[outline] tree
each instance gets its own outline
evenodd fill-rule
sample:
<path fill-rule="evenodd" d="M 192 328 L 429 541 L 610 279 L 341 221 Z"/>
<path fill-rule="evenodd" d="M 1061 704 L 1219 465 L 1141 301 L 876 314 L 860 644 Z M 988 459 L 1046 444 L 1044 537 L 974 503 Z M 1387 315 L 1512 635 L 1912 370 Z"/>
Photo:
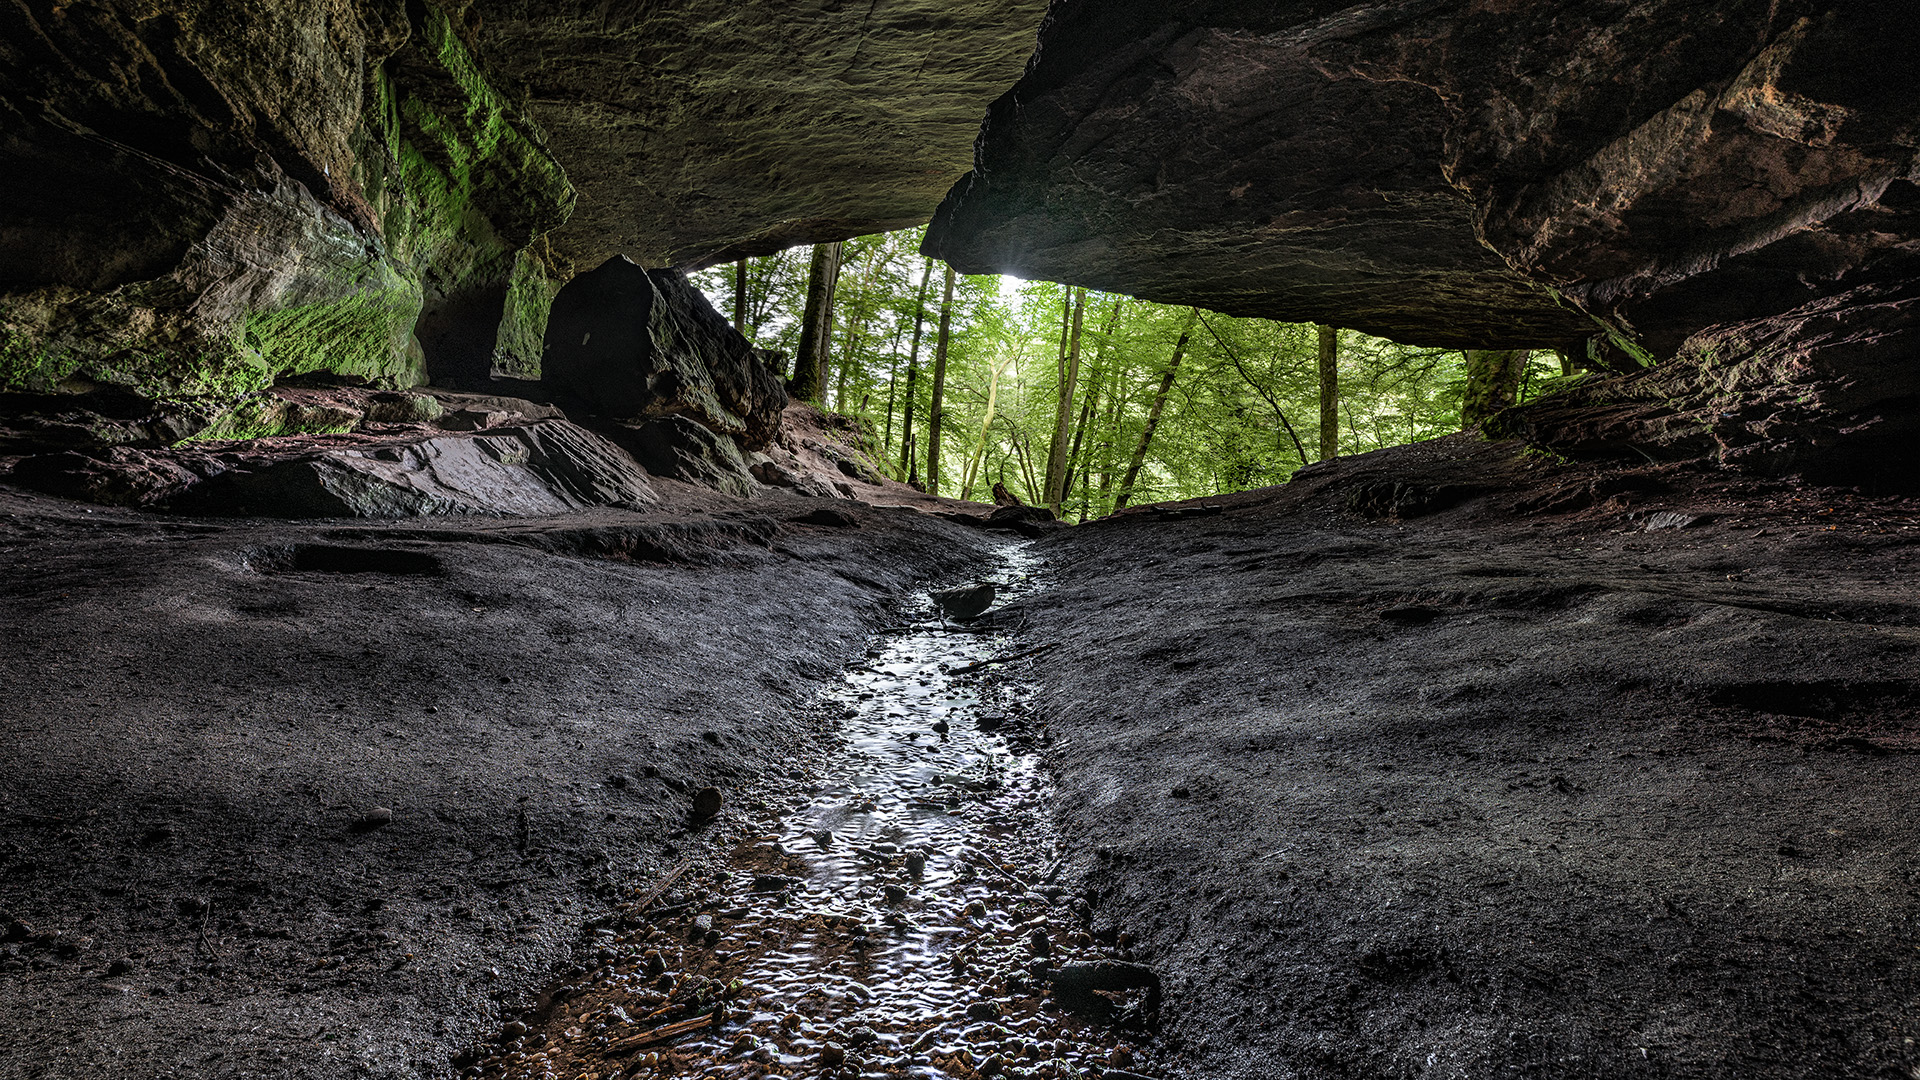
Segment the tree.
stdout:
<path fill-rule="evenodd" d="M 947 265 L 944 276 L 943 294 L 936 343 L 932 391 L 928 415 L 926 490 L 929 495 L 937 495 L 940 481 L 939 460 L 940 441 L 944 417 L 943 404 L 951 330 L 952 303 L 956 276 L 952 265 Z"/>
<path fill-rule="evenodd" d="M 1085 303 L 1085 288 L 1079 288 L 1071 292 L 1070 337 L 1058 363 L 1057 399 L 1052 436 L 1050 441 L 1044 477 L 1044 502 L 1056 517 L 1060 516 L 1068 466 L 1068 444 L 1073 401 L 1080 365 L 1081 335 Z"/>
<path fill-rule="evenodd" d="M 1163 375 L 1158 392 L 1155 397 L 1114 506 L 1116 512 L 1126 506 L 1129 502 L 1167 398 L 1175 381 L 1178 369 L 1190 339 L 1192 326 L 1199 316 L 1197 308 L 1190 308 L 1188 317 L 1180 332 L 1170 360 Z"/>
<path fill-rule="evenodd" d="M 1463 429 L 1474 425 L 1498 412 L 1515 404 L 1520 383 L 1532 354 L 1526 350 L 1470 350 L 1465 352 L 1466 382 L 1461 409 L 1461 425 Z"/>
<path fill-rule="evenodd" d="M 1319 460 L 1331 460 L 1337 456 L 1339 441 L 1338 336 L 1335 328 L 1321 324 L 1318 328 L 1319 423 Z"/>
<path fill-rule="evenodd" d="M 735 262 L 733 322 L 736 329 L 743 329 L 747 324 L 748 296 L 748 281 L 749 271 L 747 257 L 742 257 Z"/>
<path fill-rule="evenodd" d="M 917 374 L 917 359 L 922 337 L 927 292 L 934 260 L 927 256 L 916 297 L 914 321 L 907 370 L 901 452 L 902 472 L 910 485 L 918 482 L 918 458 L 914 452 L 913 423 Z M 949 269 L 947 280 L 950 300 L 951 274 Z"/>
<path fill-rule="evenodd" d="M 832 302 L 839 272 L 842 242 L 814 245 L 791 392 L 795 398 L 818 403 L 822 393 L 824 377 L 823 364 L 829 348 L 832 325 Z"/>

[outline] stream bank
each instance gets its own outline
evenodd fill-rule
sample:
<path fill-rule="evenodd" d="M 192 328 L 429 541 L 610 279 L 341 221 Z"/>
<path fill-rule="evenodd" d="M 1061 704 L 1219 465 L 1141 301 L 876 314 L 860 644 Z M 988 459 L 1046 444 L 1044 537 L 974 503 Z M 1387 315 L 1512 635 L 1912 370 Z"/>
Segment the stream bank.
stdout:
<path fill-rule="evenodd" d="M 493 1033 L 571 963 L 585 922 L 681 861 L 691 847 L 685 818 L 692 792 L 710 784 L 732 799 L 814 736 L 801 707 L 890 617 L 892 598 L 929 577 L 963 575 L 993 550 L 984 534 L 925 514 L 834 500 L 834 515 L 805 520 L 822 502 L 772 495 L 747 503 L 661 480 L 665 505 L 655 512 L 589 512 L 548 519 L 298 522 L 167 517 L 79 504 L 0 486 L 0 728 L 8 762 L 0 778 L 0 1077 L 447 1077 L 455 1056 Z"/>

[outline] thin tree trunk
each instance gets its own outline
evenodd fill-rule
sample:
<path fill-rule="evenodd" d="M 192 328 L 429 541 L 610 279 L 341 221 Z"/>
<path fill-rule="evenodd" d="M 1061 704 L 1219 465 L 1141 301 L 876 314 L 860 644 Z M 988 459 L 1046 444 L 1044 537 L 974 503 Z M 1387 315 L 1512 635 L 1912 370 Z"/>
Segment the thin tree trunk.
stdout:
<path fill-rule="evenodd" d="M 1528 363 L 1530 352 L 1526 350 L 1465 351 L 1467 379 L 1461 417 L 1463 429 L 1471 427 L 1498 412 L 1515 404 L 1519 383 Z"/>
<path fill-rule="evenodd" d="M 1070 338 L 1058 366 L 1058 383 L 1055 420 L 1046 460 L 1044 502 L 1057 518 L 1060 514 L 1065 495 L 1066 477 L 1069 461 L 1068 448 L 1073 399 L 1078 379 L 1085 300 L 1085 288 L 1072 290 Z"/>
<path fill-rule="evenodd" d="M 1060 502 L 1065 503 L 1070 497 L 1074 468 L 1083 463 L 1082 452 L 1083 444 L 1106 383 L 1105 374 L 1100 365 L 1118 320 L 1123 298 L 1116 298 L 1107 321 L 1103 328 L 1092 359 L 1092 373 L 1087 394 L 1074 433 L 1071 447 L 1067 460 Z M 1084 465 L 1081 487 L 1085 486 Z M 1085 518 L 1084 499 L 1081 520 Z"/>
<path fill-rule="evenodd" d="M 845 401 L 849 372 L 857 363 L 857 354 L 863 322 L 855 315 L 850 315 L 840 358 L 837 365 L 837 376 L 833 402 L 834 410 L 845 413 Z"/>
<path fill-rule="evenodd" d="M 1322 324 L 1318 329 L 1319 419 L 1319 459 L 1325 461 L 1337 457 L 1339 438 L 1338 395 L 1338 348 L 1337 329 Z"/>
<path fill-rule="evenodd" d="M 1255 380 L 1235 351 L 1214 329 L 1204 317 L 1201 322 L 1220 346 L 1242 377 L 1268 404 L 1275 414 L 1285 433 L 1292 443 L 1302 468 L 1309 464 L 1304 447 L 1289 420 L 1276 395 Z"/>
<path fill-rule="evenodd" d="M 1016 430 L 1014 442 L 1017 460 L 1021 467 L 1028 503 L 1032 505 L 1041 505 L 1041 496 L 1044 492 L 1034 471 L 1030 436 Z"/>
<path fill-rule="evenodd" d="M 914 324 L 906 380 L 901 459 L 903 472 L 910 486 L 918 482 L 918 463 L 913 451 L 913 421 L 917 376 L 917 358 L 922 338 L 926 297 L 934 260 L 929 257 L 926 261 L 917 294 Z"/>
<path fill-rule="evenodd" d="M 746 258 L 742 257 L 735 263 L 734 288 L 733 321 L 735 328 L 745 332 L 747 309 L 748 275 L 748 263 Z"/>
<path fill-rule="evenodd" d="M 990 382 L 985 413 L 976 450 L 964 472 L 961 497 L 962 502 L 970 498 L 972 486 L 985 455 L 989 430 L 993 419 L 997 397 L 997 388 L 1001 369 L 997 361 L 990 368 Z M 933 437 L 937 429 L 930 426 L 930 450 L 929 493 L 934 493 L 933 484 L 934 475 L 930 465 L 934 461 L 933 452 L 937 447 L 937 438 Z"/>
<path fill-rule="evenodd" d="M 842 244 L 836 243 L 814 245 L 802 324 L 791 391 L 796 399 L 818 403 L 823 390 L 824 374 L 823 365 L 830 341 L 832 300 L 838 274 Z"/>
<path fill-rule="evenodd" d="M 940 481 L 939 454 L 943 420 L 943 397 L 949 345 L 952 302 L 955 280 L 955 270 L 949 264 L 945 270 L 941 309 L 936 342 L 934 371 L 928 420 L 926 490 L 929 495 L 937 495 Z"/>
<path fill-rule="evenodd" d="M 1133 455 L 1114 506 L 1115 512 L 1125 507 L 1129 502 L 1167 398 L 1175 381 L 1176 375 L 1190 337 L 1191 329 L 1198 317 L 1198 307 L 1190 309 L 1189 316 L 1176 343 L 1170 362 L 1163 375 L 1160 386 L 1150 409 L 1147 421 Z"/>

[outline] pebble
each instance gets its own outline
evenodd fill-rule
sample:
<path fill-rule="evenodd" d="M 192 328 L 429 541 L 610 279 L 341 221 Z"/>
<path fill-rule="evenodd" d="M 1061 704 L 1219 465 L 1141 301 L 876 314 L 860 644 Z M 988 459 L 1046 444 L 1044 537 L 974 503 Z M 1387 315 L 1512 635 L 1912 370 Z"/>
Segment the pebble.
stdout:
<path fill-rule="evenodd" d="M 830 1044 L 822 1047 L 819 1052 L 819 1061 L 824 1066 L 831 1067 L 839 1065 L 845 1061 L 846 1055 L 844 1048 Z"/>
<path fill-rule="evenodd" d="M 694 794 L 692 802 L 692 814 L 697 819 L 703 820 L 713 818 L 719 814 L 723 806 L 723 798 L 718 789 L 708 786 L 700 789 Z"/>
<path fill-rule="evenodd" d="M 905 901 L 909 895 L 907 889 L 898 885 L 886 885 L 884 891 L 887 901 L 894 903 L 900 903 Z"/>
<path fill-rule="evenodd" d="M 990 1001 L 978 1001 L 967 1005 L 966 1016 L 970 1019 L 978 1021 L 990 1021 L 997 1020 L 1002 1016 L 1002 1011 L 997 1003 Z"/>
<path fill-rule="evenodd" d="M 944 720 L 937 720 L 932 725 L 932 730 L 936 733 L 942 735 L 948 734 L 950 730 L 949 724 Z"/>
<path fill-rule="evenodd" d="M 350 831 L 359 832 L 371 831 L 385 826 L 391 823 L 394 817 L 393 812 L 390 808 L 382 807 L 375 807 L 368 810 L 349 824 Z"/>
<path fill-rule="evenodd" d="M 925 871 L 927 863 L 927 856 L 921 852 L 910 852 L 905 859 L 905 864 L 908 874 L 915 879 L 921 878 Z"/>
<path fill-rule="evenodd" d="M 990 1076 L 998 1074 L 1005 1070 L 1005 1061 L 1001 1054 L 996 1053 L 987 1056 L 980 1064 L 977 1071 L 983 1076 Z"/>

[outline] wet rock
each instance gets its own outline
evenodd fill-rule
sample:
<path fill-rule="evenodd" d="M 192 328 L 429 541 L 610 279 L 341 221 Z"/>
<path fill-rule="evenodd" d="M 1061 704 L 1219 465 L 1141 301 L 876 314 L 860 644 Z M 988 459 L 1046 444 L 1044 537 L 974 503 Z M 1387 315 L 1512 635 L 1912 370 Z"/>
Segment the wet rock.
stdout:
<path fill-rule="evenodd" d="M 927 863 L 927 855 L 921 852 L 909 852 L 905 858 L 905 866 L 908 873 L 911 877 L 917 880 L 923 876 Z"/>
<path fill-rule="evenodd" d="M 998 1003 L 988 1000 L 974 1002 L 968 1005 L 965 1011 L 967 1018 L 977 1021 L 990 1021 L 997 1020 L 1004 1014 Z"/>
<path fill-rule="evenodd" d="M 1030 951 L 1037 956 L 1042 957 L 1050 956 L 1052 952 L 1051 940 L 1046 930 L 1042 928 L 1036 928 L 1028 936 L 1027 943 Z"/>
<path fill-rule="evenodd" d="M 932 593 L 931 598 L 945 616 L 957 619 L 971 619 L 985 612 L 992 604 L 996 596 L 996 587 L 989 581 L 976 584 Z"/>
<path fill-rule="evenodd" d="M 509 1022 L 502 1027 L 501 1032 L 503 1039 L 510 1040 L 525 1037 L 529 1032 L 528 1026 L 519 1020 Z"/>
<path fill-rule="evenodd" d="M 937 734 L 946 735 L 950 732 L 950 725 L 944 720 L 937 720 L 931 726 L 931 730 Z"/>
<path fill-rule="evenodd" d="M 716 817 L 723 808 L 723 797 L 717 788 L 709 786 L 697 790 L 692 799 L 691 814 L 697 820 L 706 820 Z"/>
<path fill-rule="evenodd" d="M 890 884 L 884 887 L 884 895 L 889 902 L 898 904 L 905 901 L 909 895 L 908 890 L 902 886 Z"/>
<path fill-rule="evenodd" d="M 982 1076 L 993 1076 L 1003 1073 L 1006 1069 L 1006 1062 L 1004 1056 L 998 1053 L 994 1053 L 986 1056 L 980 1063 L 976 1071 Z"/>
<path fill-rule="evenodd" d="M 41 492 L 104 505 L 145 506 L 180 495 L 202 478 L 164 453 L 152 453 L 118 446 L 95 452 L 63 452 L 26 457 L 15 464 L 8 477 L 13 483 Z"/>
<path fill-rule="evenodd" d="M 573 279 L 555 297 L 547 325 L 542 380 L 581 399 L 591 411 L 610 418 L 655 420 L 673 416 L 687 417 L 711 433 L 740 439 L 733 453 L 740 474 L 752 481 L 738 449 L 760 449 L 775 438 L 788 397 L 781 379 L 765 366 L 755 350 L 677 270 L 647 271 L 623 256 L 615 256 L 594 270 Z"/>
<path fill-rule="evenodd" d="M 817 1057 L 822 1066 L 831 1067 L 838 1066 L 846 1061 L 846 1049 L 833 1043 L 821 1047 Z"/>
<path fill-rule="evenodd" d="M 368 832 L 390 825 L 394 818 L 393 810 L 385 807 L 374 807 L 354 819 L 348 826 L 349 831 L 356 833 Z"/>
<path fill-rule="evenodd" d="M 872 1027 L 862 1025 L 854 1027 L 847 1034 L 846 1041 L 848 1048 L 857 1049 L 873 1045 L 879 1041 L 879 1037 Z"/>

